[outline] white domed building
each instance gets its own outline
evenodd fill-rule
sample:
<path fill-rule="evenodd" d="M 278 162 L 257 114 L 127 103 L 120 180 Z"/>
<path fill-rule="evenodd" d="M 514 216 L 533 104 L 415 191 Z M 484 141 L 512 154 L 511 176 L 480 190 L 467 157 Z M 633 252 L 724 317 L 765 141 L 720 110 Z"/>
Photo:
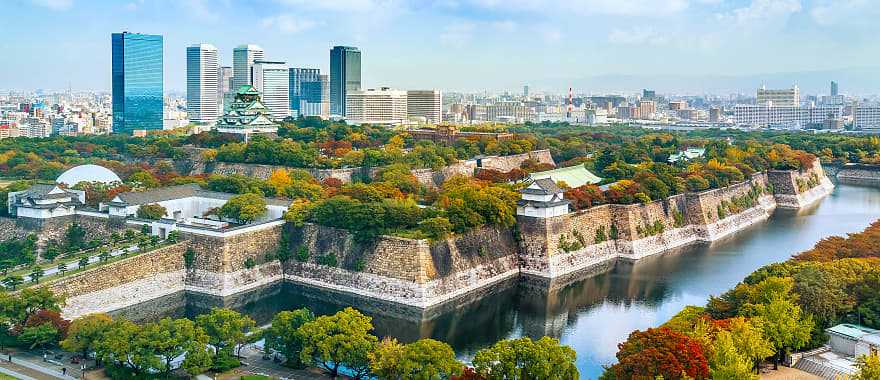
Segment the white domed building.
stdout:
<path fill-rule="evenodd" d="M 83 182 L 95 182 L 109 185 L 122 182 L 120 178 L 109 169 L 96 165 L 80 165 L 67 170 L 56 179 L 55 185 L 47 184 L 36 184 L 24 191 L 9 193 L 7 203 L 10 215 L 21 218 L 44 219 L 74 215 L 77 209 L 85 206 L 85 192 L 81 190 L 75 190 L 69 188 Z"/>

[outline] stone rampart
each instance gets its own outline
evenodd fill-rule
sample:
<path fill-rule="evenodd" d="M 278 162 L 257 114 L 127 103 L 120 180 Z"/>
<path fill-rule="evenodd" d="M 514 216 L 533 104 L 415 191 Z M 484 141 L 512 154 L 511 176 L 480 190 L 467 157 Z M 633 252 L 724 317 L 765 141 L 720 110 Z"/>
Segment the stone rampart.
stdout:
<path fill-rule="evenodd" d="M 165 247 L 115 262 L 85 270 L 85 271 L 55 280 L 43 285 L 53 292 L 67 297 L 66 305 L 63 309 L 64 316 L 71 319 L 85 314 L 97 312 L 107 312 L 184 290 L 185 275 L 184 255 L 187 245 L 186 241 Z"/>
<path fill-rule="evenodd" d="M 832 182 L 827 178 L 821 165 L 817 159 L 811 168 L 797 171 L 768 171 L 768 177 L 770 182 L 773 187 L 776 200 L 779 207 L 797 209 L 807 206 L 815 202 L 831 192 L 834 186 Z"/>
<path fill-rule="evenodd" d="M 836 178 L 843 183 L 869 185 L 875 185 L 880 184 L 880 165 L 850 164 L 838 167 L 836 173 Z"/>
<path fill-rule="evenodd" d="M 491 156 L 480 159 L 479 167 L 503 172 L 507 172 L 515 168 L 519 168 L 525 160 L 535 160 L 537 163 L 555 165 L 555 163 L 551 155 L 549 150 L 538 150 L 521 154 L 505 156 Z"/>

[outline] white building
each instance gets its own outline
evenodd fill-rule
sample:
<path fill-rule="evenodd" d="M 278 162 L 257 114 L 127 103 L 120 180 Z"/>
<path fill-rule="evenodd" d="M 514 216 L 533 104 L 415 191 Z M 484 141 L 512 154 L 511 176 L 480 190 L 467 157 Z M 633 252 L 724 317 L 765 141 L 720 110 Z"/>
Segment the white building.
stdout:
<path fill-rule="evenodd" d="M 187 47 L 187 103 L 188 119 L 193 122 L 208 124 L 216 122 L 220 115 L 219 103 L 220 99 L 218 77 L 219 70 L 218 51 L 212 44 L 197 44 Z"/>
<path fill-rule="evenodd" d="M 757 105 L 762 106 L 766 106 L 768 105 L 782 107 L 797 107 L 800 103 L 800 96 L 799 89 L 796 85 L 789 89 L 767 89 L 763 86 L 757 90 Z"/>
<path fill-rule="evenodd" d="M 222 66 L 218 68 L 217 76 L 218 98 L 218 108 L 222 114 L 223 109 L 223 105 L 228 94 L 234 94 L 237 89 L 233 87 L 233 71 L 232 67 Z"/>
<path fill-rule="evenodd" d="M 423 118 L 427 123 L 434 124 L 438 124 L 442 122 L 442 93 L 438 90 L 409 90 L 407 93 L 407 118 Z"/>
<path fill-rule="evenodd" d="M 853 124 L 856 129 L 875 129 L 880 128 L 880 106 L 867 106 L 857 105 L 854 110 L 854 117 Z"/>
<path fill-rule="evenodd" d="M 756 105 L 738 105 L 734 107 L 734 122 L 739 125 L 744 125 L 761 127 L 770 126 L 778 126 L 790 128 L 802 128 L 810 126 L 823 124 L 827 119 L 836 119 L 841 117 L 843 113 L 843 107 L 837 106 L 803 107 L 794 106 Z"/>
<path fill-rule="evenodd" d="M 520 190 L 521 198 L 517 203 L 517 215 L 530 217 L 543 218 L 553 217 L 563 215 L 569 213 L 569 201 L 564 199 L 563 192 L 550 177 L 536 180 L 524 189 Z"/>
<path fill-rule="evenodd" d="M 265 61 L 259 60 L 254 62 L 253 71 L 253 87 L 262 94 L 262 102 L 270 111 L 271 116 L 276 119 L 282 119 L 290 116 L 289 87 L 289 68 L 285 62 L 273 61 Z"/>
<path fill-rule="evenodd" d="M 379 89 L 356 90 L 348 91 L 346 98 L 346 120 L 353 124 L 378 124 L 393 125 L 406 123 L 407 117 L 407 92 L 384 87 Z"/>
<path fill-rule="evenodd" d="M 233 49 L 233 89 L 231 89 L 234 93 L 241 85 L 253 85 L 252 76 L 252 69 L 255 61 L 264 60 L 264 53 L 263 49 L 256 45 L 241 45 Z"/>
<path fill-rule="evenodd" d="M 79 208 L 85 205 L 85 192 L 68 188 L 83 182 L 98 182 L 107 185 L 120 184 L 121 180 L 117 175 L 108 169 L 95 165 L 82 165 L 67 170 L 58 177 L 55 185 L 45 184 L 37 184 L 23 191 L 9 193 L 7 201 L 8 210 L 12 216 L 24 218 L 44 219 L 74 215 Z"/>

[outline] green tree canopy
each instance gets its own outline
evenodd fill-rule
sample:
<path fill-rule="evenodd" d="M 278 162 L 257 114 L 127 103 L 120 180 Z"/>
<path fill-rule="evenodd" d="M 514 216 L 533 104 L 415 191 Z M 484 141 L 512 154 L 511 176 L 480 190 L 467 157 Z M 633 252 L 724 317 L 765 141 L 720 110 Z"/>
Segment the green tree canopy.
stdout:
<path fill-rule="evenodd" d="M 353 374 L 355 379 L 362 379 L 370 372 L 368 355 L 377 344 L 377 338 L 369 333 L 373 328 L 370 318 L 349 307 L 330 316 L 322 316 L 300 327 L 299 331 L 303 338 L 303 349 L 301 354 L 303 362 L 321 367 L 334 377 L 339 376 L 339 370 L 343 366 L 349 369 Z"/>
<path fill-rule="evenodd" d="M 473 360 L 473 364 L 477 373 L 489 380 L 538 379 L 557 380 L 570 379 L 575 380 L 579 378 L 579 373 L 575 364 L 576 352 L 569 347 L 560 345 L 558 340 L 545 336 L 535 342 L 528 337 L 511 340 L 502 340 L 489 347 L 477 352 Z"/>
<path fill-rule="evenodd" d="M 303 338 L 300 334 L 299 329 L 302 325 L 315 319 L 315 316 L 306 308 L 289 311 L 282 311 L 275 315 L 271 322 L 271 326 L 263 331 L 263 336 L 266 340 L 266 347 L 280 352 L 286 359 L 286 365 L 295 368 L 303 368 L 304 364 L 301 359 L 301 354 L 303 346 Z"/>

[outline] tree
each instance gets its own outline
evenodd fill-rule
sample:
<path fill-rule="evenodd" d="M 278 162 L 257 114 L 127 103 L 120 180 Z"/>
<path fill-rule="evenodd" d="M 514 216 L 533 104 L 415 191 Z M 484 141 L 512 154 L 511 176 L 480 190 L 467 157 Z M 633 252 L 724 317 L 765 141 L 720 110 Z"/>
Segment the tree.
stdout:
<path fill-rule="evenodd" d="M 172 371 L 171 363 L 174 359 L 189 351 L 203 350 L 209 338 L 202 329 L 189 319 L 176 319 L 164 318 L 155 323 L 149 323 L 142 326 L 137 334 L 136 344 L 145 351 L 162 358 L 164 362 L 156 369 L 168 375 Z M 202 358 L 198 358 L 200 363 Z M 192 368 L 200 367 L 197 365 Z"/>
<path fill-rule="evenodd" d="M 3 280 L 4 285 L 8 288 L 12 290 L 15 290 L 17 286 L 21 285 L 23 283 L 23 279 L 19 276 L 15 275 L 6 276 Z"/>
<path fill-rule="evenodd" d="M 139 207 L 136 213 L 137 217 L 142 219 L 157 220 L 163 218 L 167 213 L 167 209 L 159 204 L 147 204 Z"/>
<path fill-rule="evenodd" d="M 477 373 L 489 380 L 518 379 L 545 379 L 549 380 L 578 379 L 579 373 L 575 365 L 576 353 L 569 347 L 560 345 L 558 340 L 546 336 L 536 341 L 526 337 L 513 340 L 502 340 L 489 347 L 477 352 L 473 360 L 473 364 Z"/>
<path fill-rule="evenodd" d="M 159 181 L 150 173 L 144 170 L 140 170 L 132 174 L 127 178 L 125 182 L 133 188 L 148 189 L 156 188 L 160 185 Z"/>
<path fill-rule="evenodd" d="M 618 346 L 619 350 L 617 354 L 618 363 L 608 368 L 602 378 L 609 379 L 650 378 L 657 376 L 672 380 L 681 379 L 683 374 L 693 378 L 707 378 L 709 374 L 708 362 L 704 354 L 702 346 L 696 341 L 688 336 L 664 327 L 642 331 L 636 331 L 630 334 L 627 340 Z"/>
<path fill-rule="evenodd" d="M 86 267 L 89 263 L 89 257 L 87 256 L 82 256 L 78 261 L 78 268 L 81 269 Z"/>
<path fill-rule="evenodd" d="M 767 304 L 760 304 L 755 306 L 755 318 L 759 323 L 767 339 L 771 342 L 776 353 L 774 360 L 774 368 L 778 368 L 780 362 L 789 349 L 797 349 L 802 347 L 810 341 L 810 334 L 813 329 L 813 323 L 812 316 L 803 317 L 800 307 L 780 296 L 773 299 Z"/>
<path fill-rule="evenodd" d="M 364 378 L 369 372 L 369 364 L 368 353 L 372 351 L 377 342 L 377 338 L 369 333 L 373 328 L 371 318 L 350 307 L 329 316 L 322 316 L 300 327 L 299 332 L 303 338 L 303 347 L 301 355 L 303 362 L 319 366 L 335 377 L 339 375 L 339 369 L 343 366 L 351 370 L 354 379 Z"/>
<path fill-rule="evenodd" d="M 75 223 L 69 225 L 65 232 L 65 241 L 66 249 L 71 252 L 77 251 L 85 247 L 85 239 L 86 231 L 79 225 Z"/>
<path fill-rule="evenodd" d="M 31 282 L 38 282 L 40 278 L 44 276 L 45 273 L 43 269 L 39 266 L 35 265 L 36 266 L 33 266 L 29 275 L 28 275 L 31 280 Z"/>
<path fill-rule="evenodd" d="M 31 327 L 24 327 L 17 339 L 21 342 L 28 345 L 30 349 L 40 348 L 44 348 L 57 342 L 59 337 L 59 332 L 51 323 L 46 323 Z"/>
<path fill-rule="evenodd" d="M 70 325 L 68 331 L 67 338 L 60 342 L 61 347 L 65 350 L 73 352 L 80 352 L 84 358 L 91 352 L 95 351 L 100 340 L 103 339 L 105 333 L 110 330 L 113 320 L 109 315 L 102 313 L 95 313 L 86 315 L 76 319 Z"/>
<path fill-rule="evenodd" d="M 277 196 L 284 196 L 288 188 L 292 186 L 293 182 L 288 173 L 286 169 L 281 168 L 272 172 L 268 179 L 266 180 L 267 184 L 271 186 L 274 190 L 274 194 Z"/>
<path fill-rule="evenodd" d="M 856 366 L 858 369 L 857 373 L 852 380 L 875 380 L 880 379 L 880 357 L 876 354 L 872 354 L 858 357 Z"/>
<path fill-rule="evenodd" d="M 99 250 L 99 255 L 98 257 L 101 262 L 106 262 L 111 258 L 111 254 L 108 247 L 101 247 Z"/>
<path fill-rule="evenodd" d="M 461 373 L 463 364 L 455 359 L 455 353 L 448 344 L 431 339 L 422 339 L 403 346 L 393 339 L 385 339 L 369 354 L 371 371 L 382 379 L 416 379 L 433 380 L 448 379 Z"/>
<path fill-rule="evenodd" d="M 203 314 L 196 317 L 196 324 L 205 331 L 208 337 L 208 343 L 215 347 L 219 354 L 222 350 L 231 355 L 236 347 L 247 341 L 247 335 L 255 326 L 255 321 L 249 317 L 241 314 L 233 310 L 224 308 L 214 308 L 207 314 Z"/>
<path fill-rule="evenodd" d="M 270 327 L 263 331 L 263 336 L 266 340 L 266 347 L 280 352 L 287 360 L 285 364 L 290 367 L 297 368 L 303 368 L 304 364 L 301 359 L 301 353 L 303 345 L 303 338 L 298 331 L 301 326 L 306 323 L 314 320 L 315 316 L 307 309 L 303 308 L 292 311 L 282 311 L 275 315 L 271 323 Z"/>
<path fill-rule="evenodd" d="M 721 331 L 716 337 L 714 345 L 714 354 L 710 361 L 711 375 L 712 380 L 755 380 L 759 377 L 752 372 L 752 364 L 749 357 L 738 351 L 731 333 L 727 331 Z"/>
<path fill-rule="evenodd" d="M 235 220 L 244 223 L 249 223 L 254 221 L 266 214 L 267 210 L 265 199 L 259 195 L 250 193 L 233 196 L 216 212 L 219 216 Z"/>
<path fill-rule="evenodd" d="M 773 345 L 764 337 L 761 326 L 758 325 L 759 322 L 754 320 L 747 320 L 741 317 L 736 317 L 729 320 L 728 330 L 730 333 L 736 350 L 750 360 L 753 368 L 758 371 L 760 362 L 774 353 Z"/>
<path fill-rule="evenodd" d="M 58 272 L 62 275 L 64 275 L 68 268 L 67 269 L 67 264 L 64 262 L 62 262 L 58 264 L 57 267 Z"/>

